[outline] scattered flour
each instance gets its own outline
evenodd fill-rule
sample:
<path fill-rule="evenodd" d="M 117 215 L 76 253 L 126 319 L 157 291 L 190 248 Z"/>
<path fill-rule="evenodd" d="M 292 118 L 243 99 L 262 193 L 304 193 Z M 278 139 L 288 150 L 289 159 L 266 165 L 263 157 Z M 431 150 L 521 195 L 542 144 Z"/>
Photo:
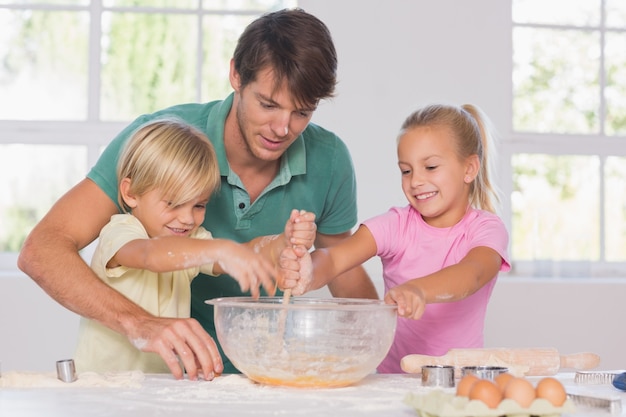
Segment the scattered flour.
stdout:
<path fill-rule="evenodd" d="M 144 372 L 139 371 L 109 373 L 101 374 L 90 372 L 79 373 L 77 380 L 71 383 L 66 383 L 57 379 L 56 373 L 43 373 L 10 371 L 4 372 L 0 378 L 0 388 L 46 388 L 69 387 L 111 387 L 134 388 L 140 388 L 145 378 Z"/>
<path fill-rule="evenodd" d="M 147 345 L 148 341 L 147 339 L 139 338 L 131 340 L 131 343 L 139 350 L 141 350 Z"/>

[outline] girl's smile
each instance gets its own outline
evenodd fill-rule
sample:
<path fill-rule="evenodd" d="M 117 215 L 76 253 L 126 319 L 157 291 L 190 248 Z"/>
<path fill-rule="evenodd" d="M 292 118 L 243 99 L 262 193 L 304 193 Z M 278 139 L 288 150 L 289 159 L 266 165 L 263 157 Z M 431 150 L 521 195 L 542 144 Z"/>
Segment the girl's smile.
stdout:
<path fill-rule="evenodd" d="M 426 200 L 436 195 L 438 193 L 436 192 L 430 192 L 426 193 L 418 194 L 414 197 L 418 200 Z"/>

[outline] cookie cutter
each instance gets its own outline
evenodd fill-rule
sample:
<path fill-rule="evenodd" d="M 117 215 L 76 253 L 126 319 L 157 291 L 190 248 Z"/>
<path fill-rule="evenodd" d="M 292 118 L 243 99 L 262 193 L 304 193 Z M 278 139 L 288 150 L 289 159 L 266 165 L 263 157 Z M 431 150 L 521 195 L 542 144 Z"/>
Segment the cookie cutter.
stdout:
<path fill-rule="evenodd" d="M 442 387 L 446 388 L 455 386 L 455 374 L 453 366 L 437 365 L 427 365 L 422 367 L 422 385 L 430 387 Z"/>
<path fill-rule="evenodd" d="M 462 376 L 463 377 L 467 375 L 474 375 L 481 379 L 485 379 L 494 380 L 497 375 L 508 372 L 508 368 L 500 366 L 465 366 L 461 368 Z"/>
<path fill-rule="evenodd" d="M 63 382 L 70 383 L 76 381 L 77 377 L 76 373 L 75 366 L 73 359 L 66 359 L 64 360 L 60 360 L 56 362 L 57 378 Z"/>

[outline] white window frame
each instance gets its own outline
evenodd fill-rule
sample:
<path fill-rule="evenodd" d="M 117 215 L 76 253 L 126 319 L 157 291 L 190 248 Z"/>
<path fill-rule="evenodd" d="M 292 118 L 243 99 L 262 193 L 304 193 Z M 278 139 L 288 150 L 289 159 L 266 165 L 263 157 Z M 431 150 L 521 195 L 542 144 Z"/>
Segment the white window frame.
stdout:
<path fill-rule="evenodd" d="M 626 157 L 626 136 L 606 136 L 605 131 L 606 105 L 604 95 L 606 85 L 604 45 L 607 32 L 626 32 L 626 28 L 621 30 L 605 27 L 604 2 L 602 0 L 602 18 L 599 26 L 552 25 L 527 23 L 515 23 L 512 15 L 511 26 L 511 35 L 516 27 L 523 27 L 543 29 L 565 29 L 583 31 L 593 30 L 599 32 L 601 45 L 599 84 L 600 101 L 599 116 L 601 122 L 599 134 L 572 134 L 538 133 L 515 131 L 513 125 L 513 101 L 514 97 L 513 74 L 513 36 L 511 36 L 511 67 L 512 75 L 510 79 L 511 103 L 510 136 L 503 140 L 499 152 L 502 194 L 508 197 L 503 200 L 503 218 L 509 230 L 513 230 L 512 225 L 513 216 L 510 198 L 513 192 L 513 179 L 512 158 L 515 154 L 526 153 L 546 154 L 555 156 L 564 155 L 563 149 L 567 150 L 567 155 L 597 156 L 600 160 L 599 169 L 600 186 L 598 197 L 600 201 L 600 261 L 554 261 L 546 267 L 556 276 L 568 276 L 558 272 L 567 269 L 569 264 L 587 271 L 590 277 L 617 277 L 626 275 L 626 262 L 606 262 L 605 257 L 605 200 L 606 194 L 604 172 L 606 158 L 610 156 Z M 513 268 L 510 275 L 523 276 L 531 276 L 535 274 L 538 266 L 534 260 L 522 261 L 513 259 Z"/>

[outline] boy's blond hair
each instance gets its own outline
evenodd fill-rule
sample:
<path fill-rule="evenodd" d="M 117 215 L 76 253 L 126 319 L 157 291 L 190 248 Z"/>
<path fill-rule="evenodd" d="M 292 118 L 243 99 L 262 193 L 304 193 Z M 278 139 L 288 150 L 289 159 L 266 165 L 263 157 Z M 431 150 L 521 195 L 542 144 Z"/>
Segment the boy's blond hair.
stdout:
<path fill-rule="evenodd" d="M 120 182 L 125 178 L 131 179 L 129 193 L 139 196 L 156 189 L 160 190 L 162 197 L 174 206 L 183 204 L 207 192 L 211 194 L 218 189 L 221 182 L 218 162 L 213 146 L 205 135 L 197 129 L 181 121 L 173 119 L 162 119 L 143 125 L 134 133 L 125 146 L 120 157 L 117 170 L 117 177 Z M 118 190 L 118 201 L 124 212 L 130 212 L 129 208 Z"/>

